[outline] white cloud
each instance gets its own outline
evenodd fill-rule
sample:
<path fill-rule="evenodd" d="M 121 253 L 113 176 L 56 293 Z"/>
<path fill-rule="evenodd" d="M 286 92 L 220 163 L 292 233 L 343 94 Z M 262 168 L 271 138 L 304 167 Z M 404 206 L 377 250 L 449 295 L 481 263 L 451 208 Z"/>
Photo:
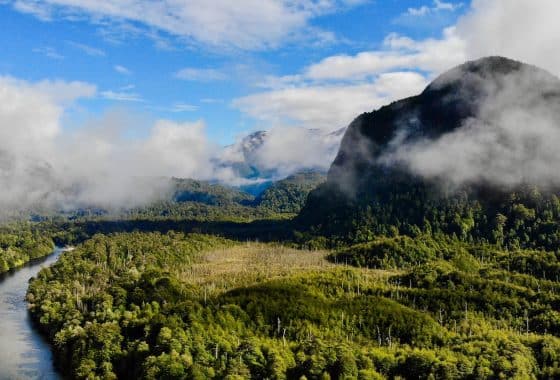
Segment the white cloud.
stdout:
<path fill-rule="evenodd" d="M 406 15 L 411 16 L 425 16 L 434 13 L 442 11 L 448 11 L 452 12 L 462 7 L 464 3 L 455 3 L 447 2 L 440 0 L 434 0 L 432 6 L 425 5 L 417 8 L 412 7 L 407 9 Z"/>
<path fill-rule="evenodd" d="M 223 103 L 223 99 L 211 98 L 204 98 L 200 100 L 201 103 L 210 104 Z"/>
<path fill-rule="evenodd" d="M 455 72 L 441 80 L 445 82 L 459 79 L 455 75 L 469 75 L 470 83 L 480 90 L 475 114 L 467 119 L 457 128 L 434 139 L 410 137 L 410 124 L 403 121 L 395 138 L 380 158 L 380 162 L 392 164 L 396 162 L 403 164 L 415 173 L 425 177 L 439 179 L 454 185 L 472 184 L 481 182 L 507 188 L 527 184 L 557 187 L 560 183 L 560 173 L 557 166 L 560 161 L 560 116 L 558 112 L 560 104 L 559 90 L 560 81 L 545 72 L 530 67 L 504 75 L 497 75 L 491 81 L 485 71 L 466 73 Z M 415 119 L 413 130 L 418 127 L 419 119 Z"/>
<path fill-rule="evenodd" d="M 37 145 L 44 141 L 47 147 L 49 140 L 58 135 L 61 131 L 59 122 L 65 107 L 82 97 L 92 97 L 96 92 L 95 86 L 86 83 L 78 82 L 46 81 L 35 83 L 30 83 L 9 77 L 0 77 L 0 136 L 4 150 L 11 151 L 23 151 L 27 154 L 33 154 L 37 149 Z"/>
<path fill-rule="evenodd" d="M 279 127 L 269 131 L 263 145 L 255 152 L 252 164 L 262 169 L 274 171 L 280 178 L 285 177 L 298 171 L 304 169 L 310 169 L 327 170 L 335 157 L 342 137 L 340 134 L 326 133 L 321 133 L 320 131 L 294 127 Z M 302 142 L 305 142 L 305 146 L 302 146 Z"/>
<path fill-rule="evenodd" d="M 120 74 L 125 75 L 131 75 L 132 73 L 129 69 L 121 65 L 115 65 L 114 68 L 115 71 Z"/>
<path fill-rule="evenodd" d="M 217 81 L 225 80 L 228 78 L 226 74 L 221 71 L 216 69 L 206 68 L 197 68 L 187 67 L 182 69 L 175 73 L 175 77 L 182 80 L 191 81 L 198 81 L 202 82 Z"/>
<path fill-rule="evenodd" d="M 192 112 L 197 111 L 199 107 L 198 106 L 186 103 L 176 103 L 171 107 L 171 111 L 176 113 L 187 112 Z"/>
<path fill-rule="evenodd" d="M 354 0 L 243 0 L 239 1 L 221 0 L 208 1 L 204 0 L 177 1 L 173 0 L 152 1 L 148 0 L 126 0 L 122 1 L 100 0 L 44 0 L 40 2 L 33 0 L 12 0 L 13 7 L 19 11 L 32 14 L 44 20 L 63 18 L 89 18 L 92 22 L 109 21 L 128 21 L 146 25 L 146 32 L 155 29 L 185 39 L 210 46 L 253 50 L 276 47 L 297 35 L 304 36 L 312 34 L 321 39 L 322 30 L 310 27 L 310 21 L 315 17 L 338 10 L 342 7 L 354 6 L 363 2 Z"/>
<path fill-rule="evenodd" d="M 87 205 L 107 207 L 133 206 L 156 198 L 165 193 L 167 181 L 157 181 L 158 178 L 175 176 L 208 179 L 216 177 L 211 159 L 218 148 L 208 140 L 203 121 L 181 123 L 163 120 L 154 123 L 148 136 L 133 140 L 123 137 L 126 131 L 136 125 L 135 121 L 118 113 L 111 113 L 80 128 L 64 129 L 61 124 L 65 111 L 79 98 L 95 96 L 95 87 L 89 84 L 77 82 L 47 81 L 33 83 L 0 76 L 0 186 L 0 210 L 24 209 L 36 205 L 59 207 L 77 207 Z"/>
<path fill-rule="evenodd" d="M 51 163 L 56 157 L 58 150 L 56 141 L 62 132 L 60 120 L 64 113 L 64 108 L 80 97 L 91 97 L 95 92 L 95 87 L 89 84 L 76 82 L 72 83 L 45 81 L 37 83 L 31 83 L 8 77 L 0 77 L 0 182 L 2 189 L 0 196 L 0 209 L 24 208 L 38 202 L 46 201 L 55 186 L 50 177 Z"/>
<path fill-rule="evenodd" d="M 38 48 L 34 48 L 32 52 L 43 55 L 48 58 L 56 60 L 63 60 L 65 57 L 61 54 L 57 52 L 57 50 L 52 47 L 40 47 Z"/>
<path fill-rule="evenodd" d="M 560 10 L 560 2 L 553 0 L 525 1 L 475 0 L 455 26 L 444 29 L 441 37 L 418 40 L 393 33 L 386 36 L 382 49 L 362 52 L 355 55 L 333 55 L 309 66 L 298 73 L 281 77 L 270 77 L 262 84 L 270 90 L 235 100 L 233 104 L 251 117 L 262 121 L 279 122 L 288 120 L 309 127 L 321 127 L 327 125 L 334 128 L 365 110 L 370 110 L 398 97 L 414 96 L 428 80 L 445 71 L 468 60 L 487 55 L 503 55 L 547 68 L 555 74 L 560 74 L 560 54 L 554 54 L 560 44 L 560 33 L 556 15 Z M 411 71 L 409 76 L 396 75 L 392 76 L 392 86 L 399 91 L 391 92 L 379 87 L 379 79 L 388 73 Z M 433 4 L 433 9 L 446 10 L 456 9 L 460 5 L 438 1 Z"/>
<path fill-rule="evenodd" d="M 100 94 L 102 97 L 108 100 L 118 101 L 131 102 L 142 102 L 145 100 L 139 94 L 131 92 L 121 91 L 114 91 L 108 90 L 106 91 L 102 91 Z"/>
<path fill-rule="evenodd" d="M 41 3 L 30 1 L 25 1 L 17 0 L 13 2 L 13 8 L 20 12 L 31 14 L 43 21 L 51 21 L 51 13 L 50 8 Z"/>
<path fill-rule="evenodd" d="M 381 75 L 373 81 L 359 84 L 311 85 L 292 86 L 280 89 L 259 93 L 236 99 L 232 104 L 253 118 L 272 124 L 288 124 L 328 130 L 333 130 L 347 125 L 354 117 L 363 112 L 372 110 L 389 102 L 422 90 L 427 83 L 422 75 L 410 72 L 395 72 Z"/>
<path fill-rule="evenodd" d="M 91 98 L 96 94 L 97 90 L 96 86 L 88 83 L 76 81 L 71 82 L 60 80 L 43 80 L 33 84 L 32 88 L 40 93 L 47 95 L 53 101 L 58 105 L 65 107 L 74 103 L 77 99 L 84 98 Z M 20 85 L 26 82 L 19 81 Z"/>
<path fill-rule="evenodd" d="M 418 70 L 436 75 L 467 60 L 489 55 L 501 55 L 531 63 L 545 68 L 556 74 L 560 74 L 560 54 L 554 54 L 560 44 L 560 33 L 556 15 L 560 12 L 560 2 L 553 0 L 539 0 L 535 1 L 519 0 L 474 0 L 465 14 L 460 17 L 456 25 L 445 29 L 441 38 L 437 39 L 414 40 L 408 37 L 390 33 L 384 41 L 384 50 L 365 51 L 352 56 L 346 55 L 331 56 L 307 68 L 305 76 L 317 80 L 358 80 L 384 72 L 399 70 Z M 434 9 L 452 9 L 451 3 L 436 2 Z"/>
<path fill-rule="evenodd" d="M 492 0 L 474 0 L 468 13 L 460 19 L 457 25 L 457 33 L 465 41 L 468 56 L 474 58 L 486 55 L 503 55 L 543 67 L 560 76 L 560 55 L 557 50 L 560 45 L 560 26 L 557 15 L 560 14 L 560 2 L 553 0 L 537 0 L 533 1 L 521 0 L 510 0 L 506 1 Z"/>
<path fill-rule="evenodd" d="M 377 51 L 365 51 L 352 56 L 345 55 L 331 56 L 307 68 L 305 75 L 309 78 L 317 80 L 327 80 L 331 79 L 342 80 L 358 80 L 384 72 L 407 69 L 412 70 L 419 70 L 438 73 L 464 61 L 467 57 L 465 53 L 465 43 L 453 26 L 444 30 L 442 39 L 428 39 L 420 41 L 416 41 L 409 38 L 395 34 L 388 35 L 384 42 L 385 49 Z"/>
<path fill-rule="evenodd" d="M 79 50 L 80 50 L 86 54 L 93 57 L 103 57 L 107 54 L 102 50 L 85 44 L 72 41 L 67 41 L 67 44 Z"/>

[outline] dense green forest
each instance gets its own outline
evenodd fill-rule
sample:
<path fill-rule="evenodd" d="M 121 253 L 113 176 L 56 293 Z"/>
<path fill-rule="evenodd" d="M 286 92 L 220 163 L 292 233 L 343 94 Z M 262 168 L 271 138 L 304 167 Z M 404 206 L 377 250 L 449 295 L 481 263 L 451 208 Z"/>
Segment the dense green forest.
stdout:
<path fill-rule="evenodd" d="M 326 176 L 320 173 L 314 172 L 304 172 L 290 176 L 283 180 L 277 181 L 259 195 L 255 200 L 255 205 L 262 209 L 269 210 L 276 213 L 284 213 L 297 214 L 304 206 L 309 193 L 326 180 Z"/>
<path fill-rule="evenodd" d="M 544 379 L 560 377 L 560 283 L 557 277 L 560 258 L 556 253 L 530 250 L 505 251 L 494 245 L 467 244 L 452 238 L 437 240 L 425 235 L 413 239 L 403 236 L 379 238 L 367 244 L 332 252 L 299 250 L 276 244 L 237 242 L 213 236 L 170 232 L 97 235 L 72 252 L 65 252 L 55 266 L 43 270 L 30 285 L 28 296 L 32 314 L 53 343 L 59 367 L 75 378 L 229 378 L 318 378 L 360 378 L 367 379 L 400 378 Z"/>
<path fill-rule="evenodd" d="M 413 237 L 422 233 L 450 235 L 467 242 L 485 242 L 512 248 L 539 248 L 555 250 L 560 246 L 560 229 L 558 223 L 560 216 L 560 198 L 557 193 L 528 186 L 511 191 L 499 192 L 493 189 L 469 188 L 462 191 L 444 192 L 439 185 L 400 177 L 380 176 L 364 192 L 350 198 L 328 186 L 320 187 L 309 197 L 309 201 L 298 218 L 299 228 L 307 233 L 307 240 L 313 237 L 328 238 L 330 245 L 366 242 L 379 235 L 405 234 Z"/>
<path fill-rule="evenodd" d="M 23 265 L 27 262 L 34 259 L 45 256 L 53 251 L 54 245 L 49 233 L 32 223 L 26 223 L 20 222 L 7 225 L 0 227 L 0 273 L 5 272 Z"/>
<path fill-rule="evenodd" d="M 8 271 L 33 259 L 47 255 L 53 250 L 54 244 L 63 245 L 77 244 L 99 233 L 135 231 L 169 231 L 174 230 L 224 234 L 241 238 L 269 240 L 280 237 L 284 238 L 290 234 L 291 228 L 286 221 L 296 215 L 303 206 L 309 192 L 325 179 L 324 175 L 312 172 L 304 172 L 273 183 L 265 192 L 257 197 L 237 189 L 213 183 L 188 179 L 173 178 L 170 194 L 165 194 L 163 199 L 141 207 L 119 210 L 107 210 L 96 208 L 74 210 L 70 212 L 57 212 L 45 210 L 34 210 L 12 216 L 0 226 L 0 272 Z"/>
<path fill-rule="evenodd" d="M 313 191 L 299 217 L 301 229 L 310 234 L 329 239 L 332 245 L 365 242 L 379 235 L 406 234 L 413 237 L 421 233 L 451 235 L 468 242 L 486 242 L 506 247 L 542 248 L 555 251 L 560 247 L 560 232 L 558 228 L 560 185 L 546 176 L 533 178 L 532 170 L 524 167 L 525 161 L 531 161 L 531 154 L 517 162 L 512 158 L 504 159 L 505 166 L 486 174 L 503 152 L 522 154 L 516 151 L 504 135 L 486 147 L 485 152 L 461 158 L 451 152 L 425 160 L 408 160 L 390 159 L 395 151 L 408 151 L 413 146 L 441 146 L 437 153 L 447 150 L 446 138 L 461 133 L 462 138 L 473 145 L 481 145 L 469 127 L 473 122 L 494 133 L 512 123 L 489 119 L 481 113 L 481 106 L 500 95 L 505 83 L 511 83 L 510 94 L 498 108 L 504 115 L 516 111 L 527 113 L 529 121 L 518 126 L 519 130 L 532 130 L 532 123 L 546 110 L 555 116 L 550 128 L 556 128 L 560 119 L 560 79 L 540 68 L 502 57 L 487 57 L 465 63 L 440 75 L 418 95 L 400 100 L 359 116 L 348 127 L 337 156 L 330 169 L 327 182 Z M 449 161 L 449 171 L 431 173 L 429 165 L 440 166 L 441 161 Z M 555 172 L 554 162 L 545 161 L 547 169 Z M 540 104 L 543 108 L 537 112 L 533 104 Z M 521 139 L 520 145 L 528 144 L 529 140 Z M 473 176 L 454 175 L 467 173 L 477 174 Z M 537 145 L 530 151 L 537 154 Z M 417 169 L 418 164 L 426 170 Z"/>
<path fill-rule="evenodd" d="M 497 56 L 464 64 L 436 80 L 421 94 L 359 116 L 349 127 L 327 178 L 315 173 L 302 173 L 274 184 L 257 196 L 211 183 L 176 179 L 170 195 L 150 205 L 126 211 L 81 210 L 73 215 L 37 217 L 42 223 L 21 226 L 20 235 L 8 228 L 5 252 L 23 252 L 53 243 L 77 245 L 75 250 L 63 253 L 57 263 L 31 280 L 27 296 L 32 319 L 53 345 L 57 366 L 68 378 L 87 379 L 518 379 L 560 379 L 560 192 L 557 187 L 519 183 L 514 186 L 502 186 L 491 179 L 459 183 L 422 176 L 396 161 L 391 166 L 380 160 L 384 150 L 394 149 L 397 143 L 435 139 L 462 126 L 477 115 L 478 99 L 487 99 L 488 83 L 500 85 L 504 77 L 520 71 L 532 77 L 537 89 L 554 87 L 552 92 L 537 91 L 530 97 L 519 96 L 520 105 L 535 100 L 555 110 L 560 102 L 560 82 L 535 68 Z"/>

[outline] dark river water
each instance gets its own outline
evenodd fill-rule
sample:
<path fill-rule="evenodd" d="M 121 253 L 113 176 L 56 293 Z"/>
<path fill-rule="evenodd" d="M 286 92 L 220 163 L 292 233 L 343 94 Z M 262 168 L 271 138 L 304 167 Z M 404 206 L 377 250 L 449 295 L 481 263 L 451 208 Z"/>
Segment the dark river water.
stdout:
<path fill-rule="evenodd" d="M 0 274 L 0 380 L 9 379 L 60 379 L 52 364 L 52 356 L 49 345 L 37 331 L 33 328 L 27 310 L 27 305 L 25 299 L 29 279 L 37 274 L 41 268 L 53 264 L 61 253 L 63 249 L 57 248 L 50 256 L 32 262 L 21 268 L 6 274 Z"/>

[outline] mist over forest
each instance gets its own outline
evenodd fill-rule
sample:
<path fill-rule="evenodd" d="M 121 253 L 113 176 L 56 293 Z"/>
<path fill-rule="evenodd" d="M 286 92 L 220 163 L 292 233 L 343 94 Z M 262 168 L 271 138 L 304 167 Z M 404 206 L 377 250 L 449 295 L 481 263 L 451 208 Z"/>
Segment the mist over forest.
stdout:
<path fill-rule="evenodd" d="M 560 56 L 560 2 L 553 0 L 410 0 L 381 2 L 366 0 L 160 0 L 0 0 L 0 143 L 0 379 L 254 379 L 339 380 L 488 379 L 550 380 L 560 378 Z"/>

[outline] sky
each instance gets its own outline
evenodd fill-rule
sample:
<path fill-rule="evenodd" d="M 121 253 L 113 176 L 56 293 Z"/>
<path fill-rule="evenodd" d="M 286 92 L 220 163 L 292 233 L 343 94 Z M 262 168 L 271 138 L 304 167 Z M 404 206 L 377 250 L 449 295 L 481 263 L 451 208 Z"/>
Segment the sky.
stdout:
<path fill-rule="evenodd" d="M 449 2 L 338 0 L 266 1 L 256 0 L 232 1 L 166 0 L 157 2 L 141 0 L 102 1 L 80 0 L 0 0 L 0 22 L 5 32 L 0 35 L 0 75 L 35 83 L 43 80 L 86 83 L 95 87 L 94 93 L 76 99 L 75 107 L 65 112 L 63 128 L 78 128 L 92 119 L 116 110 L 132 114 L 140 119 L 135 127 L 126 132 L 135 137 L 148 135 L 151 122 L 160 119 L 194 122 L 204 120 L 210 138 L 223 146 L 254 130 L 269 129 L 284 124 L 334 130 L 348 125 L 355 113 L 368 110 L 377 104 L 365 98 L 349 110 L 335 99 L 317 99 L 311 109 L 296 109 L 301 97 L 312 97 L 316 86 L 334 86 L 332 96 L 336 97 L 336 90 L 347 91 L 343 86 L 355 86 L 357 95 L 370 95 L 371 89 L 360 87 L 370 85 L 375 78 L 329 80 L 328 74 L 313 78 L 286 79 L 293 76 L 304 76 L 305 71 L 329 57 L 344 55 L 353 56 L 361 52 L 386 48 L 385 39 L 393 33 L 417 39 L 441 36 L 442 29 L 454 23 L 468 8 L 466 4 Z M 321 104 L 332 104 L 343 112 L 332 120 L 330 113 L 321 108 Z"/>
<path fill-rule="evenodd" d="M 560 22 L 560 1 L 554 0 L 99 0 L 0 0 L 0 155 L 0 182 L 4 188 L 0 204 L 30 204 L 53 194 L 66 194 L 79 188 L 84 200 L 97 202 L 129 200 L 131 192 L 142 193 L 132 178 L 160 176 L 189 177 L 238 184 L 242 179 L 215 162 L 239 160 L 239 149 L 223 148 L 258 130 L 270 130 L 269 137 L 256 156 L 266 168 L 285 168 L 278 173 L 286 175 L 307 165 L 327 170 L 340 142 L 330 133 L 345 127 L 360 113 L 373 110 L 398 99 L 418 94 L 438 75 L 465 61 L 491 55 L 501 55 L 545 68 L 555 75 L 560 75 Z M 147 198 L 158 189 L 145 189 Z"/>

